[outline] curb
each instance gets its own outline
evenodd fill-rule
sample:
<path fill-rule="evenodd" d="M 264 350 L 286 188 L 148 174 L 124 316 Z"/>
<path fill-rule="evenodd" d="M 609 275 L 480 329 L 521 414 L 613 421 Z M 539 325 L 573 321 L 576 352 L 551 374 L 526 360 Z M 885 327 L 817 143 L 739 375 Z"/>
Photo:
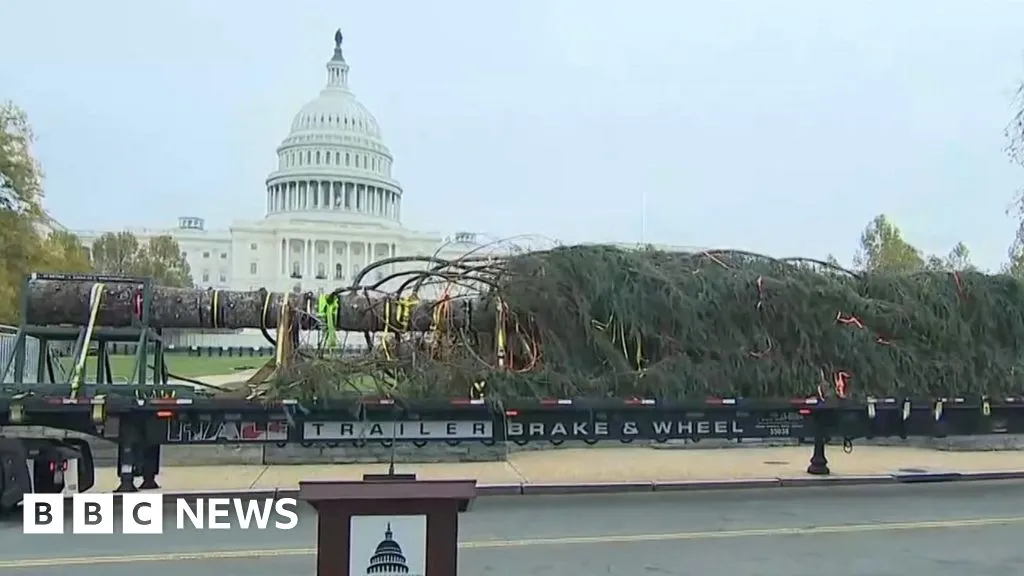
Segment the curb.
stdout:
<path fill-rule="evenodd" d="M 899 473 L 878 475 L 783 477 L 756 479 L 722 480 L 619 482 L 596 483 L 524 483 L 477 485 L 477 497 L 500 496 L 578 495 L 666 492 L 683 492 L 818 487 L 887 485 L 964 482 L 1024 480 L 1024 470 L 1018 471 L 999 471 Z M 164 499 L 185 498 L 297 498 L 298 488 L 268 488 L 264 489 L 196 490 L 163 493 Z"/>

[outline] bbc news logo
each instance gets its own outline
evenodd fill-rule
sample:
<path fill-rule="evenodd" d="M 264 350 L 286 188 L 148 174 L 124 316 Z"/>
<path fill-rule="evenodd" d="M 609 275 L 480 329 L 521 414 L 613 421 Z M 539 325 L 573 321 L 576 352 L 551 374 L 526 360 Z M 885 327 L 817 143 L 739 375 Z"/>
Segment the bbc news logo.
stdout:
<path fill-rule="evenodd" d="M 115 517 L 120 516 L 120 532 L 124 534 L 163 534 L 165 529 L 165 506 L 174 510 L 175 517 L 173 526 L 177 530 L 223 530 L 235 528 L 265 530 L 271 529 L 284 530 L 294 529 L 298 523 L 298 505 L 294 498 L 263 499 L 229 498 L 177 498 L 167 503 L 160 494 L 120 494 L 86 494 L 73 494 L 71 501 L 71 534 L 115 534 Z M 65 534 L 65 511 L 67 501 L 62 494 L 26 494 L 23 499 L 23 533 L 28 534 Z M 117 509 L 117 500 L 120 500 L 120 515 Z"/>

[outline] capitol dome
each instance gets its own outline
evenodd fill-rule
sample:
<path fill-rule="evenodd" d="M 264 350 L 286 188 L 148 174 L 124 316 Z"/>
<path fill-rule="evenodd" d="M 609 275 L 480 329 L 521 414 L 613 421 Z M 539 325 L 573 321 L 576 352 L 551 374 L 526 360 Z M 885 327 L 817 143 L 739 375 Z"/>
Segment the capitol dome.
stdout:
<path fill-rule="evenodd" d="M 379 576 L 408 575 L 409 571 L 406 559 L 400 546 L 393 538 L 390 522 L 386 529 L 384 539 L 378 544 L 366 570 L 367 575 Z"/>
<path fill-rule="evenodd" d="M 399 271 L 415 269 L 422 265 L 394 260 L 397 256 L 433 254 L 454 260 L 479 247 L 472 234 L 459 232 L 452 241 L 437 234 L 409 229 L 401 225 L 403 190 L 392 171 L 393 157 L 384 140 L 384 132 L 374 115 L 358 100 L 350 84 L 350 66 L 344 55 L 341 31 L 335 32 L 325 66 L 325 77 L 310 92 L 310 100 L 282 122 L 282 139 L 276 146 L 277 163 L 265 179 L 265 219 L 234 221 L 228 229 L 207 228 L 202 215 L 180 215 L 176 228 L 137 228 L 129 230 L 142 242 L 169 235 L 177 241 L 198 287 L 225 290 L 252 290 L 329 292 L 357 281 L 377 282 Z M 184 335 L 174 342 L 181 346 L 209 345 L 214 338 L 218 346 L 257 347 L 266 341 L 259 330 L 236 334 Z M 97 230 L 76 230 L 78 237 L 90 248 L 108 231 Z M 378 560 L 401 556 L 389 543 L 379 550 Z M 368 278 L 358 275 L 362 269 L 384 261 Z"/>
<path fill-rule="evenodd" d="M 337 31 L 334 40 L 334 52 L 326 66 L 326 84 L 317 97 L 304 105 L 293 118 L 290 132 L 278 148 L 278 167 L 267 177 L 267 216 L 313 216 L 345 220 L 371 220 L 381 223 L 399 224 L 402 190 L 399 184 L 392 176 L 392 155 L 382 140 L 379 123 L 366 107 L 357 100 L 349 85 L 349 68 L 342 51 L 342 33 Z"/>

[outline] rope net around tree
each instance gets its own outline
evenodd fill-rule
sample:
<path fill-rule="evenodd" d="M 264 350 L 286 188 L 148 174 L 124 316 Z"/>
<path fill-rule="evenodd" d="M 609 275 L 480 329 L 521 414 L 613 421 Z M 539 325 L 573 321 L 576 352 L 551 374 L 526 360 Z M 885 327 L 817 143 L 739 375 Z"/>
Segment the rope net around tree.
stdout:
<path fill-rule="evenodd" d="M 372 353 L 358 358 L 337 358 L 327 354 L 296 363 L 274 381 L 270 396 L 324 397 L 368 393 L 411 398 L 465 397 L 472 390 L 492 398 L 628 397 L 671 399 L 714 397 L 946 397 L 1019 393 L 1024 389 L 1024 368 L 1019 351 L 1024 344 L 1024 291 L 1021 283 L 1007 276 L 973 273 L 858 274 L 808 259 L 777 259 L 741 251 L 669 252 L 650 249 L 630 250 L 604 246 L 573 246 L 490 259 L 468 257 L 453 263 L 430 258 L 429 271 L 397 273 L 377 285 L 402 285 L 385 297 L 382 324 L 391 327 L 371 338 Z M 430 303 L 430 331 L 404 332 L 412 304 L 428 290 L 442 295 Z M 367 292 L 360 287 L 334 293 L 342 301 Z M 373 276 L 373 266 L 360 273 L 360 278 Z"/>

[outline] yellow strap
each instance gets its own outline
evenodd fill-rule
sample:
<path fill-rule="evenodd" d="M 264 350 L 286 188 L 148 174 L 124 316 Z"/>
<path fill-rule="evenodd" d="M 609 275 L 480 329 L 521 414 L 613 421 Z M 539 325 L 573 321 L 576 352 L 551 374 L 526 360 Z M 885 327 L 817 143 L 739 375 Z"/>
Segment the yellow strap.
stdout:
<path fill-rule="evenodd" d="M 470 390 L 470 399 L 483 399 L 486 394 L 486 382 L 482 380 L 472 383 Z"/>
<path fill-rule="evenodd" d="M 219 308 L 219 290 L 214 290 L 212 300 L 211 312 L 212 320 L 212 329 L 218 329 L 218 320 L 217 320 Z"/>
<path fill-rule="evenodd" d="M 105 285 L 101 283 L 97 283 L 92 286 L 90 294 L 90 313 L 88 323 L 86 327 L 85 338 L 74 368 L 71 381 L 71 396 L 76 398 L 80 387 L 84 378 L 84 368 L 88 354 L 88 347 L 90 343 L 104 292 L 105 292 Z"/>
<path fill-rule="evenodd" d="M 447 315 L 450 302 L 447 296 L 446 296 L 436 303 L 433 310 L 432 319 L 431 332 L 440 332 L 445 328 L 445 324 L 443 321 Z"/>
<path fill-rule="evenodd" d="M 388 340 L 391 321 L 391 307 L 390 300 L 385 299 L 384 304 L 384 328 L 382 332 L 381 342 L 384 353 L 387 360 L 392 360 L 388 344 Z"/>
<path fill-rule="evenodd" d="M 398 322 L 400 327 L 404 330 L 408 330 L 412 312 L 418 302 L 418 298 L 414 295 L 404 297 L 399 299 Z"/>
<path fill-rule="evenodd" d="M 499 368 L 505 368 L 505 362 L 506 344 L 507 336 L 505 326 L 505 309 L 503 300 L 500 298 L 496 298 L 497 311 L 496 318 L 496 352 Z"/>
<path fill-rule="evenodd" d="M 262 308 L 262 312 L 261 316 L 260 323 L 263 328 L 267 328 L 267 315 L 269 311 L 273 293 L 267 290 L 267 294 Z"/>

